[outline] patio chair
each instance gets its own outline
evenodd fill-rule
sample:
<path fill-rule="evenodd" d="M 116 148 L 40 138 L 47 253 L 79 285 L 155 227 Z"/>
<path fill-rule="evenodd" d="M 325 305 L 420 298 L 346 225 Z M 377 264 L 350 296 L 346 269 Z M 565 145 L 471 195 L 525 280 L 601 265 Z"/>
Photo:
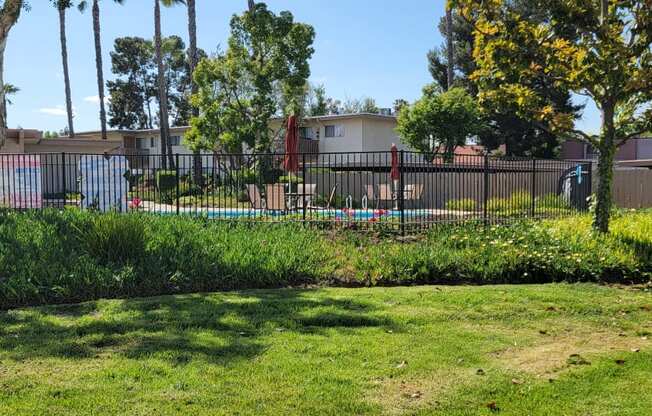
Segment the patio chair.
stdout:
<path fill-rule="evenodd" d="M 267 210 L 276 211 L 287 212 L 288 210 L 284 184 L 267 184 L 266 187 L 266 194 Z"/>
<path fill-rule="evenodd" d="M 408 202 L 415 203 L 420 200 L 423 194 L 424 186 L 423 184 L 409 184 L 405 186 L 405 194 L 404 192 L 405 201 Z"/>
<path fill-rule="evenodd" d="M 382 201 L 393 201 L 395 210 L 397 207 L 398 199 L 396 193 L 392 191 L 392 187 L 391 184 L 378 184 L 379 191 L 378 200 L 378 205 Z"/>
<path fill-rule="evenodd" d="M 332 188 L 328 199 L 326 202 L 325 206 L 317 206 L 313 205 L 309 206 L 310 209 L 321 210 L 330 210 L 332 206 L 336 193 L 339 184 L 335 184 Z"/>
<path fill-rule="evenodd" d="M 249 200 L 252 209 L 261 210 L 266 210 L 266 201 L 261 195 L 256 184 L 248 184 L 246 187 Z"/>
<path fill-rule="evenodd" d="M 363 209 L 368 209 L 369 207 L 369 203 L 373 201 L 375 201 L 375 209 L 379 209 L 379 200 L 376 196 L 375 190 L 375 186 L 373 185 L 366 185 L 366 192 L 363 198 Z"/>
<path fill-rule="evenodd" d="M 304 200 L 308 209 L 312 204 L 312 198 L 316 195 L 316 191 L 317 185 L 315 184 L 298 184 L 297 189 L 297 200 L 296 204 L 297 208 L 303 208 Z"/>

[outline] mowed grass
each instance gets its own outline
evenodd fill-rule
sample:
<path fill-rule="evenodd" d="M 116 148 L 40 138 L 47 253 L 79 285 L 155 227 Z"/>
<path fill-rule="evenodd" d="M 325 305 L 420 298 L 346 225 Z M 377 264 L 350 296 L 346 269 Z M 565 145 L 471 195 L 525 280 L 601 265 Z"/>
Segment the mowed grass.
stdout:
<path fill-rule="evenodd" d="M 620 288 L 586 284 L 553 284 L 549 285 L 295 290 L 289 289 L 92 302 L 78 305 L 23 309 L 0 313 L 0 415 L 227 415 L 314 415 L 375 414 L 458 415 L 494 414 L 513 415 L 652 415 L 652 294 L 643 288 Z"/>

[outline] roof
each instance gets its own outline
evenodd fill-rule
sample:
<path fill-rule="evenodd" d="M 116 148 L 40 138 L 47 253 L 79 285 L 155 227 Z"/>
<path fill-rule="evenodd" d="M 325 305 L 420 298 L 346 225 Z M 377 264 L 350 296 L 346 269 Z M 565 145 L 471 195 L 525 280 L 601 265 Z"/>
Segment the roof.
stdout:
<path fill-rule="evenodd" d="M 118 134 L 127 135 L 150 134 L 158 134 L 160 131 L 160 129 L 111 129 L 107 130 L 107 134 L 118 133 Z M 102 132 L 99 130 L 92 131 L 77 132 L 74 137 L 64 136 L 59 136 L 58 139 L 74 139 L 81 138 L 84 136 L 99 136 Z M 170 131 L 186 130 L 190 128 L 190 126 L 177 126 L 173 127 L 170 127 Z"/>
<path fill-rule="evenodd" d="M 308 116 L 303 118 L 304 121 L 323 121 L 344 119 L 363 118 L 377 119 L 381 120 L 396 121 L 398 116 L 394 115 L 388 115 L 373 113 L 351 113 L 347 114 L 334 114 L 319 116 Z"/>

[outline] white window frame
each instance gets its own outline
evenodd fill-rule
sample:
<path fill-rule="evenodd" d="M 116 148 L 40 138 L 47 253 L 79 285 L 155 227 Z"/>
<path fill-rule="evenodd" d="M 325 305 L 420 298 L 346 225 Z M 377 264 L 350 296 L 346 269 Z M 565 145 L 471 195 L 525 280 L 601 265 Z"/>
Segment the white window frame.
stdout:
<path fill-rule="evenodd" d="M 340 124 L 334 124 L 332 125 L 325 125 L 325 130 L 324 137 L 327 138 L 335 138 L 344 137 L 345 135 L 345 130 L 344 125 Z M 329 127 L 333 129 L 333 135 L 328 135 L 328 131 Z"/>

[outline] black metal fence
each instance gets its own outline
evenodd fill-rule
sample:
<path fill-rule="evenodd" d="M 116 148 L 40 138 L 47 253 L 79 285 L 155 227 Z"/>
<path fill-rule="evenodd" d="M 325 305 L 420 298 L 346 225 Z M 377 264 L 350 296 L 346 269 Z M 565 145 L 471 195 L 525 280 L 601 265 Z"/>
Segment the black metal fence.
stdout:
<path fill-rule="evenodd" d="M 308 224 L 366 229 L 410 230 L 427 228 L 434 224 L 473 221 L 492 223 L 521 218 L 537 218 L 570 215 L 587 210 L 587 199 L 592 191 L 592 162 L 501 158 L 479 155 L 456 155 L 452 158 L 430 157 L 417 152 L 398 151 L 392 176 L 392 152 L 320 153 L 298 153 L 298 169 L 293 172 L 284 171 L 283 154 L 176 154 L 169 157 L 150 154 L 106 155 L 59 153 L 0 155 L 0 204 L 11 209 L 38 209 L 47 207 L 200 216 L 218 220 L 260 221 L 269 222 L 297 221 Z"/>

